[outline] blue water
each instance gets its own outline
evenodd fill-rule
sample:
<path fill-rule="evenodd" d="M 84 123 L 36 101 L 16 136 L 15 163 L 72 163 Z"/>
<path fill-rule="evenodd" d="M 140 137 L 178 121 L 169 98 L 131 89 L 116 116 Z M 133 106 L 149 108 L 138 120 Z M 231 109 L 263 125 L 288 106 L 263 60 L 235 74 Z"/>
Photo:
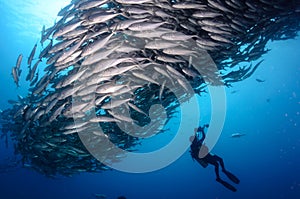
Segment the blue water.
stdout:
<path fill-rule="evenodd" d="M 226 189 L 220 184 L 215 181 L 214 167 L 209 166 L 205 169 L 192 160 L 188 151 L 179 159 L 164 169 L 144 174 L 133 174 L 116 171 L 108 171 L 97 174 L 85 173 L 71 177 L 60 177 L 56 179 L 50 179 L 30 169 L 5 169 L 1 166 L 0 181 L 0 199 L 15 199 L 19 198 L 38 199 L 68 198 L 77 199 L 93 199 L 95 193 L 106 195 L 108 199 L 114 199 L 121 195 L 125 196 L 129 199 L 148 199 L 152 198 L 165 199 L 181 198 L 200 199 L 250 199 L 254 198 L 265 199 L 300 199 L 300 82 L 300 58 L 299 53 L 300 37 L 291 40 L 267 43 L 271 51 L 263 56 L 265 60 L 250 79 L 235 84 L 230 88 L 226 88 L 226 97 L 227 103 L 225 124 L 221 135 L 212 152 L 222 157 L 228 170 L 238 176 L 241 181 L 236 187 L 238 191 L 234 193 Z M 23 78 L 21 82 L 21 88 L 17 89 L 10 74 L 11 68 L 15 63 L 18 55 L 22 53 L 27 58 L 33 46 L 39 39 L 42 25 L 51 26 L 54 22 L 56 14 L 62 6 L 68 3 L 60 0 L 41 0 L 37 1 L 29 0 L 17 0 L 12 3 L 0 0 L 0 28 L 0 53 L 1 57 L 0 72 L 0 94 L 0 109 L 5 109 L 11 106 L 7 103 L 7 99 L 16 99 L 18 94 L 25 95 L 27 86 Z M 201 105 L 201 116 L 204 121 L 209 121 L 210 110 L 207 106 L 209 102 L 209 95 L 207 94 L 198 98 Z M 12 155 L 12 146 L 7 149 L 4 145 L 4 140 L 0 141 L 0 157 L 1 165 L 5 165 L 7 162 L 6 158 Z M 230 138 L 231 133 L 244 133 L 247 135 L 240 138 Z M 176 125 L 171 125 L 169 136 L 176 130 Z M 170 120 L 170 124 L 177 124 L 180 117 Z M 256 78 L 266 80 L 262 83 L 256 82 Z M 154 139 L 153 143 L 160 143 L 159 139 Z M 227 180 L 226 176 L 221 174 L 223 179 Z M 192 111 L 188 117 L 193 117 Z M 26 73 L 25 66 L 23 73 Z"/>

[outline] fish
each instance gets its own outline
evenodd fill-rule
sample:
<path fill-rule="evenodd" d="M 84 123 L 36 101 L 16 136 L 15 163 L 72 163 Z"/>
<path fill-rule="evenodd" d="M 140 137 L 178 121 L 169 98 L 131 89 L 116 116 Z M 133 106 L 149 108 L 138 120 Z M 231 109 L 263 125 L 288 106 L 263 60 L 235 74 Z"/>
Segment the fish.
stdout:
<path fill-rule="evenodd" d="M 82 24 L 82 21 L 78 20 L 74 20 L 76 21 L 70 21 L 69 23 L 55 31 L 53 34 L 53 38 L 56 38 L 74 30 Z"/>
<path fill-rule="evenodd" d="M 174 86 L 174 82 L 173 79 L 169 74 L 167 71 L 160 67 L 156 66 L 154 66 L 154 68 L 157 72 L 166 77 L 171 81 Z"/>
<path fill-rule="evenodd" d="M 120 45 L 116 45 L 116 46 L 110 49 L 101 49 L 96 52 L 95 53 L 91 55 L 86 57 L 81 64 L 84 66 L 86 65 L 90 65 L 98 62 L 107 58 L 108 58 L 108 56 L 117 50 L 123 45 L 121 43 Z"/>
<path fill-rule="evenodd" d="M 237 133 L 233 133 L 233 135 L 232 133 L 230 137 L 233 138 L 239 138 L 246 135 L 247 134 Z"/>
<path fill-rule="evenodd" d="M 177 78 L 177 81 L 181 87 L 182 86 L 185 90 L 185 91 L 190 92 L 190 90 L 188 86 L 187 82 L 186 82 L 183 80 L 179 78 L 178 80 Z"/>
<path fill-rule="evenodd" d="M 32 81 L 36 72 L 37 68 L 39 64 L 42 60 L 38 59 L 40 60 L 37 60 L 37 61 L 34 65 L 32 69 L 30 71 L 28 75 L 29 75 L 29 76 L 28 80 L 31 81 Z M 27 78 L 26 79 L 27 81 Z"/>
<path fill-rule="evenodd" d="M 186 49 L 188 48 L 172 47 L 174 48 L 169 48 L 163 49 L 163 53 L 170 55 L 176 55 L 174 56 L 178 55 L 180 56 L 187 55 L 192 55 L 197 54 L 197 52 L 192 50 Z"/>
<path fill-rule="evenodd" d="M 96 98 L 94 103 L 95 103 L 96 106 L 101 104 L 108 96 L 109 95 L 103 95 L 103 96 Z"/>
<path fill-rule="evenodd" d="M 87 1 L 79 4 L 77 7 L 79 10 L 86 10 L 97 7 L 101 6 L 109 2 L 109 0 L 94 0 L 90 1 Z"/>
<path fill-rule="evenodd" d="M 123 87 L 112 93 L 109 94 L 113 97 L 114 97 L 122 95 L 127 93 L 128 94 L 134 95 L 134 91 L 136 88 L 140 88 L 142 86 L 138 85 L 134 86 L 129 86 L 129 83 L 128 86 L 124 87 Z"/>
<path fill-rule="evenodd" d="M 22 70 L 20 68 L 23 56 L 22 54 L 18 54 L 20 55 L 18 56 L 15 68 L 16 72 L 18 77 L 20 77 L 21 73 Z"/>
<path fill-rule="evenodd" d="M 183 68 L 182 71 L 187 75 L 193 78 L 194 78 L 201 76 L 194 71 L 188 68 Z"/>
<path fill-rule="evenodd" d="M 163 55 L 158 55 L 157 54 L 156 59 L 163 62 L 172 63 L 183 63 L 186 61 L 179 59 L 171 57 L 173 56 Z"/>
<path fill-rule="evenodd" d="M 253 69 L 251 71 L 242 77 L 242 79 L 245 79 L 249 77 L 255 72 L 258 67 L 264 60 L 263 58 L 262 60 L 257 63 L 254 67 L 251 67 Z M 250 67 L 248 68 L 250 69 Z"/>
<path fill-rule="evenodd" d="M 234 14 L 232 13 L 234 12 L 229 9 L 222 3 L 218 1 L 208 0 L 208 4 L 214 8 L 218 9 L 219 10 L 223 10 L 221 11 L 229 13 Z"/>
<path fill-rule="evenodd" d="M 219 34 L 211 34 L 210 37 L 214 40 L 220 42 L 231 44 L 233 44 L 233 42 L 229 39 L 227 39 L 227 38 L 223 36 L 224 37 L 217 35 Z"/>
<path fill-rule="evenodd" d="M 185 41 L 191 39 L 195 37 L 199 37 L 196 35 L 187 35 L 183 33 L 179 32 L 167 32 L 169 33 L 165 33 L 161 35 L 161 38 L 166 40 L 173 41 Z"/>
<path fill-rule="evenodd" d="M 265 82 L 265 80 L 260 79 L 256 78 L 256 81 L 260 83 Z"/>
<path fill-rule="evenodd" d="M 37 72 L 33 80 L 31 81 L 30 86 L 31 88 L 34 84 L 35 85 L 39 78 L 38 72 Z"/>
<path fill-rule="evenodd" d="M 80 39 L 76 37 L 77 38 L 71 38 L 73 39 L 66 40 L 59 42 L 52 46 L 51 47 L 48 52 L 48 53 L 53 54 L 51 53 L 55 53 L 61 50 L 65 49 L 69 47 L 77 41 Z"/>
<path fill-rule="evenodd" d="M 67 14 L 69 10 L 73 7 L 73 4 L 69 4 L 67 5 L 59 11 L 57 15 L 59 16 L 63 16 Z"/>
<path fill-rule="evenodd" d="M 136 77 L 146 81 L 146 82 L 150 82 L 158 85 L 160 84 L 155 80 L 150 77 L 149 77 L 142 73 L 136 72 L 132 72 L 132 76 L 133 75 Z"/>
<path fill-rule="evenodd" d="M 62 62 L 65 59 L 69 57 L 80 48 L 80 47 L 83 43 L 84 41 L 85 43 L 86 34 L 84 37 L 79 40 L 81 41 L 79 41 L 68 49 L 63 51 L 63 52 L 56 61 L 56 63 Z"/>
<path fill-rule="evenodd" d="M 42 28 L 41 34 L 41 38 L 40 42 L 41 46 L 43 46 L 43 42 L 48 38 L 45 33 L 45 25 L 43 25 Z"/>
<path fill-rule="evenodd" d="M 202 9 L 206 7 L 205 5 L 196 3 L 184 2 L 180 3 L 176 3 L 172 5 L 173 8 L 180 9 Z"/>
<path fill-rule="evenodd" d="M 112 109 L 118 107 L 123 104 L 126 104 L 127 102 L 133 100 L 130 98 L 128 99 L 117 99 L 119 100 L 112 99 L 108 102 L 102 105 L 101 108 L 104 109 Z"/>
<path fill-rule="evenodd" d="M 37 58 L 41 59 L 45 57 L 48 53 L 52 46 L 53 42 L 53 40 L 51 39 L 48 45 L 43 49 L 39 55 L 39 57 Z"/>
<path fill-rule="evenodd" d="M 153 30 L 140 31 L 136 31 L 126 30 L 122 32 L 126 35 L 129 35 L 140 38 L 149 38 L 147 39 L 152 38 L 161 37 L 162 35 L 170 32 L 171 31 L 165 28 L 160 27 Z"/>
<path fill-rule="evenodd" d="M 131 58 L 112 58 L 110 59 L 104 59 L 96 63 L 96 67 L 91 71 L 94 73 L 99 73 L 106 70 L 107 69 L 112 68 L 110 67 L 114 67 L 121 63 L 133 62 L 132 61 L 134 60 Z M 102 67 L 99 67 L 100 66 Z"/>
<path fill-rule="evenodd" d="M 129 102 L 126 104 L 134 110 L 146 116 L 148 116 L 143 110 L 139 108 L 134 104 L 130 102 Z"/>
<path fill-rule="evenodd" d="M 134 19 L 123 21 L 117 22 L 113 24 L 110 28 L 113 32 L 114 32 L 127 29 L 128 28 L 132 25 L 138 23 L 144 22 L 148 20 L 147 18 L 143 18 L 141 19 Z"/>
<path fill-rule="evenodd" d="M 202 11 L 197 11 L 192 14 L 192 16 L 196 18 L 201 18 L 199 19 L 204 18 L 213 18 L 221 16 L 223 16 L 223 15 L 222 13 L 214 12 L 204 11 L 200 10 Z"/>
<path fill-rule="evenodd" d="M 161 26 L 166 23 L 168 22 L 156 22 L 158 23 L 152 22 L 138 22 L 140 23 L 135 23 L 129 26 L 128 29 L 134 31 L 143 31 L 152 30 L 157 28 Z"/>
<path fill-rule="evenodd" d="M 31 63 L 35 54 L 37 46 L 37 44 L 35 44 L 28 58 L 28 59 L 27 63 L 30 68 L 31 64 Z"/>
<path fill-rule="evenodd" d="M 149 3 L 153 3 L 155 1 L 151 0 L 117 0 L 115 1 L 121 4 L 128 4 L 132 5 L 137 4 Z"/>
<path fill-rule="evenodd" d="M 101 85 L 101 86 L 97 88 L 96 93 L 101 94 L 106 94 L 115 92 L 123 88 L 124 87 L 126 87 L 126 85 L 120 85 L 114 84 L 116 85 L 110 84 L 105 84 Z"/>
<path fill-rule="evenodd" d="M 134 121 L 132 118 L 125 115 L 123 115 L 117 112 L 112 109 L 113 110 L 108 110 L 108 113 L 112 116 L 118 120 L 125 122 L 131 123 L 135 122 Z"/>
<path fill-rule="evenodd" d="M 88 69 L 89 68 L 81 68 L 81 69 L 77 71 L 77 72 L 73 74 L 68 76 L 62 83 L 61 87 L 64 87 L 71 84 L 83 75 Z"/>
<path fill-rule="evenodd" d="M 86 46 L 86 48 L 84 48 L 82 54 L 80 55 L 84 56 L 84 57 L 96 52 L 97 51 L 99 50 L 107 44 L 109 40 L 114 34 L 115 33 L 112 33 L 103 38 L 95 41 L 92 43 Z"/>
<path fill-rule="evenodd" d="M 99 117 L 92 118 L 88 121 L 95 123 L 104 122 L 121 122 L 119 120 L 111 117 L 99 116 L 101 117 L 97 116 Z"/>
<path fill-rule="evenodd" d="M 12 69 L 12 73 L 11 73 L 13 77 L 13 79 L 17 87 L 21 86 L 19 84 L 19 77 L 18 76 L 16 67 L 13 67 Z"/>
<path fill-rule="evenodd" d="M 80 22 L 81 25 L 86 26 L 92 25 L 94 24 L 103 23 L 120 15 L 122 14 L 120 13 L 98 13 L 91 15 L 86 18 L 88 19 L 82 22 Z"/>
<path fill-rule="evenodd" d="M 139 66 L 135 64 L 135 65 L 126 66 L 120 67 L 111 67 L 103 71 L 102 71 L 101 75 L 104 77 L 109 76 L 109 77 L 114 76 L 121 75 L 121 74 L 131 70 L 138 67 Z"/>
<path fill-rule="evenodd" d="M 173 42 L 169 41 L 159 40 L 153 40 L 155 41 L 151 41 L 146 44 L 145 47 L 146 48 L 154 50 L 164 49 L 171 48 L 175 47 L 180 46 L 180 43 Z"/>
<path fill-rule="evenodd" d="M 159 99 L 162 100 L 162 95 L 165 87 L 166 81 L 166 79 L 161 86 L 159 93 Z"/>

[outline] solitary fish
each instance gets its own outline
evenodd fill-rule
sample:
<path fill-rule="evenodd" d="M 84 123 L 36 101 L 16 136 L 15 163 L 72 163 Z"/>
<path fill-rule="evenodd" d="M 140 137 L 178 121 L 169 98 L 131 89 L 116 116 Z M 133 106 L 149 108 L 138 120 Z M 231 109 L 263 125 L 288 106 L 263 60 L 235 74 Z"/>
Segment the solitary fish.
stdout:
<path fill-rule="evenodd" d="M 237 133 L 233 133 L 232 135 L 231 133 L 231 138 L 239 138 L 246 135 L 246 134 Z"/>
<path fill-rule="evenodd" d="M 260 83 L 265 82 L 265 80 L 262 80 L 257 78 L 256 81 Z"/>

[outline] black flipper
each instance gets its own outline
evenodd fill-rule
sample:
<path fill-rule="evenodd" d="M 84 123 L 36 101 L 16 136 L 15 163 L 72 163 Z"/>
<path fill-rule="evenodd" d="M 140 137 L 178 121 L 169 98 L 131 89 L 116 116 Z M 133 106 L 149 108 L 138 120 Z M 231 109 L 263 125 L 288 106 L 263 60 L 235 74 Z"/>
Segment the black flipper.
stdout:
<path fill-rule="evenodd" d="M 237 184 L 239 184 L 240 180 L 233 174 L 228 171 L 224 170 L 226 171 L 223 171 L 226 176 L 233 182 Z"/>
<path fill-rule="evenodd" d="M 234 192 L 238 191 L 237 190 L 235 187 L 225 181 L 224 181 L 221 179 L 217 179 L 217 183 L 218 181 L 220 183 L 228 189 Z"/>

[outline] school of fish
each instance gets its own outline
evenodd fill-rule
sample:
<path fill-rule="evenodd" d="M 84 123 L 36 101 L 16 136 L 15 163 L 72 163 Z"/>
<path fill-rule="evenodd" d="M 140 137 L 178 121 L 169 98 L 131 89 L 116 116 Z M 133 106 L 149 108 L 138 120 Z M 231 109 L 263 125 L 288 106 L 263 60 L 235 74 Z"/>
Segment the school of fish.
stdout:
<path fill-rule="evenodd" d="M 190 98 L 189 85 L 196 94 L 202 94 L 208 84 L 215 86 L 223 85 L 228 86 L 235 82 L 241 81 L 251 76 L 262 62 L 261 56 L 269 51 L 266 47 L 267 41 L 292 39 L 296 37 L 300 27 L 300 6 L 298 1 L 236 0 L 86 0 L 72 0 L 70 4 L 63 8 L 58 14 L 59 20 L 51 27 L 43 27 L 40 44 L 44 49 L 37 55 L 37 43 L 28 55 L 27 65 L 29 70 L 26 79 L 31 85 L 26 97 L 19 96 L 17 101 L 10 100 L 12 107 L 2 111 L 0 117 L 2 137 L 12 136 L 15 153 L 21 156 L 20 162 L 23 166 L 34 169 L 48 176 L 61 175 L 71 175 L 81 172 L 98 172 L 109 168 L 94 158 L 87 150 L 81 142 L 78 134 L 88 134 L 91 144 L 107 146 L 101 153 L 105 159 L 112 161 L 120 161 L 122 154 L 115 154 L 107 144 L 107 138 L 118 147 L 130 151 L 142 139 L 151 134 L 154 129 L 142 127 L 152 122 L 162 127 L 170 120 L 180 105 L 178 97 L 185 102 Z M 23 54 L 20 54 L 12 71 L 13 80 L 19 88 L 20 83 Z M 161 121 L 161 109 L 148 111 L 153 104 L 162 104 L 167 114 L 167 121 Z M 129 134 L 125 130 L 133 124 L 140 125 L 140 129 Z M 104 133 L 98 131 L 99 124 Z M 177 92 L 181 95 L 177 96 L 173 92 Z M 163 128 L 160 133 L 168 130 Z M 241 62 L 246 66 L 240 67 Z M 217 72 L 213 68 L 215 63 Z M 123 128 L 118 127 L 122 124 Z"/>

